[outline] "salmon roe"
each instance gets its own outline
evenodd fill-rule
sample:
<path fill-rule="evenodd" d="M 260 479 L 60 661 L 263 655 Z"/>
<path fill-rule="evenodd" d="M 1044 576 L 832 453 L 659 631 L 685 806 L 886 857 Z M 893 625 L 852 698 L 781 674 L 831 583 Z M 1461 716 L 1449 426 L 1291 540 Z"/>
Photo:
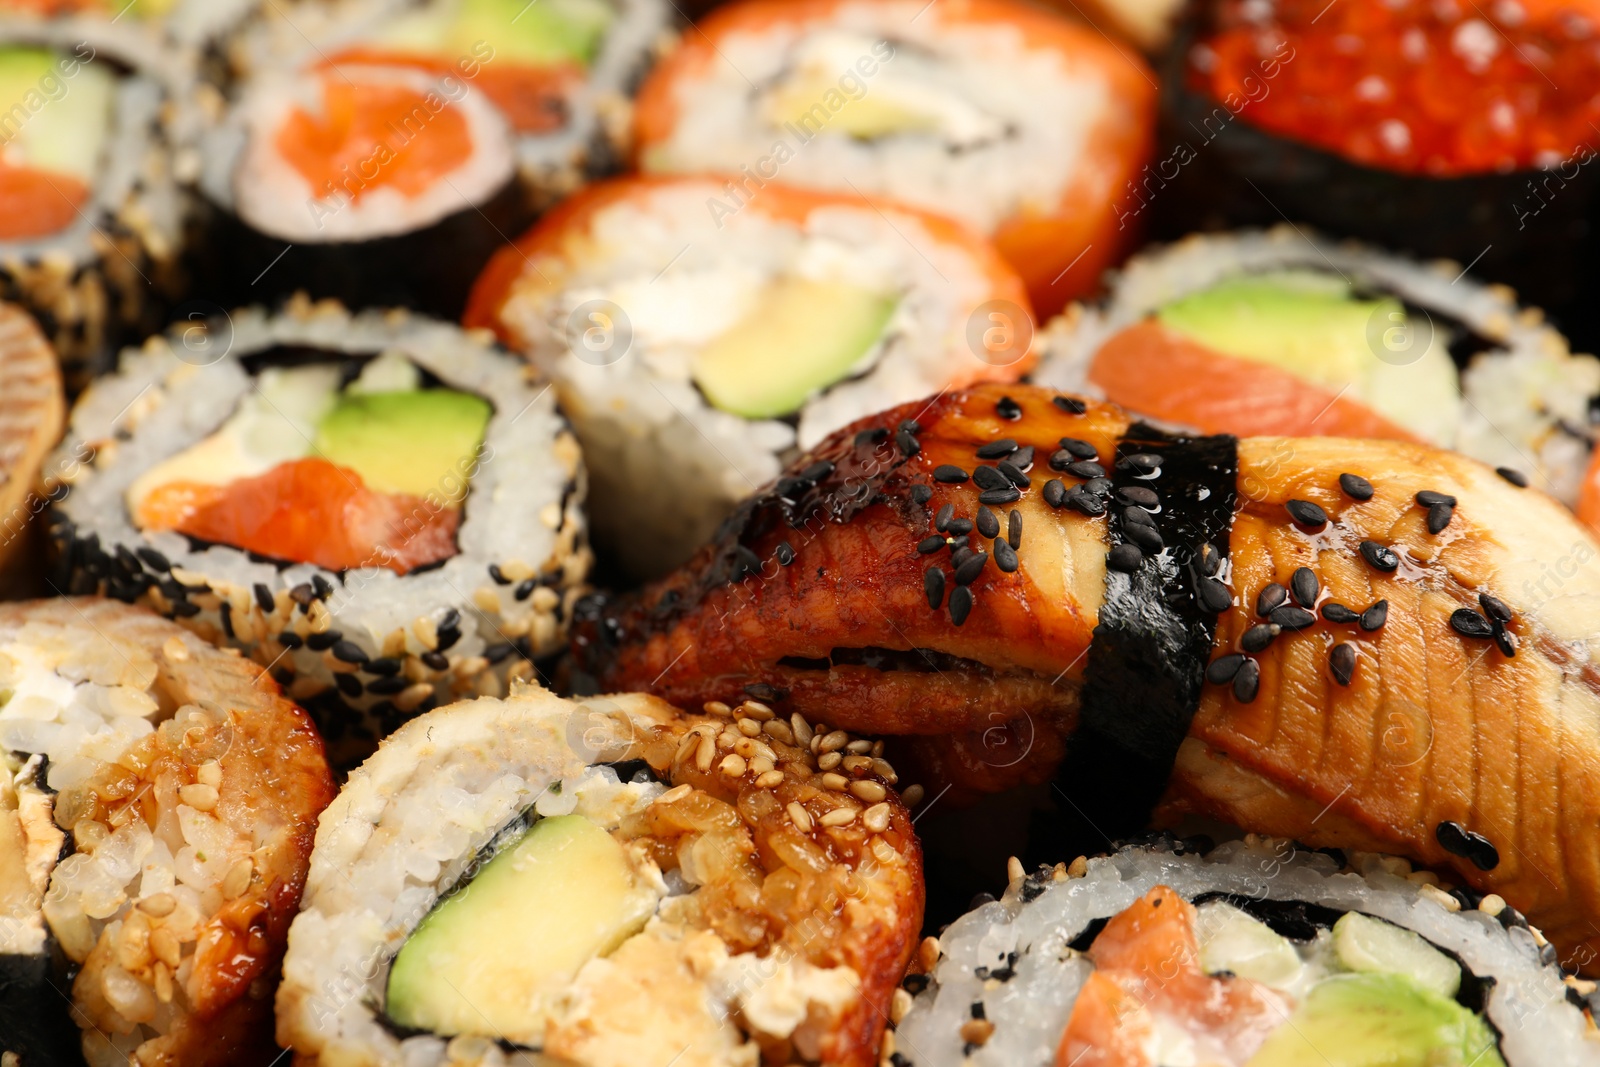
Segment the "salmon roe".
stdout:
<path fill-rule="evenodd" d="M 1600 12 L 1567 0 L 1222 0 L 1214 34 L 1190 50 L 1190 84 L 1263 130 L 1320 147 L 1362 164 L 1404 173 L 1450 176 L 1555 166 L 1574 157 L 1585 163 L 1600 135 Z"/>

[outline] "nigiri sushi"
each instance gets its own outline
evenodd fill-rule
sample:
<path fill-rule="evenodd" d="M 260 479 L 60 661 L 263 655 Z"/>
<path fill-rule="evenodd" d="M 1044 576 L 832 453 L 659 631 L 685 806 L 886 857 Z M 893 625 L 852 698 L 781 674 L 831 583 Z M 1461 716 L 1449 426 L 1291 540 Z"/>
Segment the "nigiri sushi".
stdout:
<path fill-rule="evenodd" d="M 1600 546 L 1561 504 L 1470 459 L 1415 443 L 1318 438 L 1179 437 L 1133 422 L 1121 409 L 1034 387 L 986 385 L 893 409 L 835 434 L 742 508 L 691 564 L 637 595 L 582 606 L 575 650 L 604 688 L 645 687 L 679 704 L 751 694 L 776 708 L 856 732 L 906 735 L 948 782 L 978 791 L 1051 778 L 1095 826 L 1142 820 L 1161 793 L 1160 818 L 1195 812 L 1309 843 L 1408 855 L 1505 899 L 1540 922 L 1565 959 L 1587 965 L 1600 933 L 1587 917 L 1600 902 L 1600 842 L 1586 831 L 1600 816 L 1600 741 L 1591 725 L 1600 690 Z"/>

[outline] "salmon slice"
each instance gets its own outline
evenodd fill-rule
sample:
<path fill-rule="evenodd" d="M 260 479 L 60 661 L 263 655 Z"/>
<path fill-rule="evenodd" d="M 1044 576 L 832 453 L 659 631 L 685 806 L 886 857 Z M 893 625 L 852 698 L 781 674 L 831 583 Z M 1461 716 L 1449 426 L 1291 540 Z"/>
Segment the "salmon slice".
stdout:
<path fill-rule="evenodd" d="M 322 76 L 323 110 L 316 116 L 299 107 L 290 112 L 276 136 L 276 150 L 317 192 L 354 183 L 353 199 L 357 201 L 377 188 L 389 188 L 411 198 L 423 194 L 472 154 L 473 145 L 466 118 L 455 108 L 430 109 L 423 94 L 404 85 L 355 81 L 326 75 Z M 417 114 L 429 116 L 425 125 L 418 126 Z M 359 174 L 361 182 L 346 183 L 351 174 Z M 405 138 L 398 131 L 409 131 Z"/>
<path fill-rule="evenodd" d="M 1583 480 L 1575 510 L 1578 518 L 1592 529 L 1600 531 L 1600 448 L 1596 448 L 1591 454 L 1590 461 Z"/>
<path fill-rule="evenodd" d="M 1201 968 L 1194 906 L 1166 886 L 1157 886 L 1126 910 L 1111 918 L 1087 951 L 1096 968 L 1076 1000 L 1057 1051 L 1055 1067 L 1160 1067 L 1151 1057 L 1158 1019 L 1186 1032 L 1209 1052 L 1200 1062 L 1233 1067 L 1246 1063 L 1273 1030 L 1288 1018 L 1292 1006 L 1283 995 L 1247 979 L 1208 976 Z"/>
<path fill-rule="evenodd" d="M 540 66 L 499 62 L 494 65 L 482 67 L 469 84 L 480 90 L 491 100 L 516 132 L 533 134 L 550 132 L 564 126 L 567 117 L 566 102 L 584 79 L 585 71 L 580 64 L 569 62 Z M 419 53 L 391 51 L 380 48 L 351 48 L 330 58 L 329 65 L 360 63 L 407 66 L 458 78 L 457 60 Z"/>
<path fill-rule="evenodd" d="M 455 535 L 460 513 L 454 509 L 435 507 L 422 498 L 367 489 L 357 472 L 314 457 L 282 463 L 264 474 L 219 487 L 179 481 L 154 489 L 141 504 L 137 522 L 146 530 L 171 529 L 202 540 L 231 545 L 274 558 L 310 563 L 336 571 L 362 567 L 384 567 L 400 574 L 456 555 Z"/>
<path fill-rule="evenodd" d="M 1111 401 L 1163 421 L 1191 426 L 1209 433 L 1230 433 L 1243 436 L 1335 436 L 1416 441 L 1413 434 L 1344 393 L 1330 393 L 1282 369 L 1222 354 L 1152 320 L 1128 327 L 1109 339 L 1096 354 L 1087 375 Z"/>
<path fill-rule="evenodd" d="M 73 222 L 89 198 L 89 186 L 72 176 L 32 167 L 0 162 L 0 240 L 26 239 L 44 236 L 62 231 Z"/>

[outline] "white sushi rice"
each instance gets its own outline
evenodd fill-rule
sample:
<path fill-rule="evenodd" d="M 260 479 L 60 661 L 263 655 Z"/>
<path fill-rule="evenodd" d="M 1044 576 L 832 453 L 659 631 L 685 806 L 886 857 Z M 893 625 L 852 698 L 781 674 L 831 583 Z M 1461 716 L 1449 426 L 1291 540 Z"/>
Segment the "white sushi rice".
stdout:
<path fill-rule="evenodd" d="M 982 905 L 950 925 L 938 938 L 942 954 L 927 989 L 919 994 L 895 1034 L 896 1051 L 915 1067 L 1047 1067 L 1053 1062 L 1077 995 L 1093 967 L 1088 957 L 1069 946 L 1094 920 L 1119 914 L 1157 885 L 1166 885 L 1188 900 L 1218 891 L 1257 900 L 1296 901 L 1378 917 L 1415 932 L 1457 958 L 1475 977 L 1495 979 L 1487 994 L 1487 1017 L 1501 1035 L 1501 1050 L 1511 1067 L 1600 1065 L 1600 1041 L 1581 1010 L 1568 1001 L 1560 970 L 1538 962 L 1538 947 L 1527 930 L 1509 930 L 1484 911 L 1451 911 L 1439 889 L 1405 877 L 1410 865 L 1374 855 L 1355 856 L 1356 871 L 1345 870 L 1329 856 L 1297 849 L 1285 841 L 1251 837 L 1219 846 L 1204 856 L 1136 846 L 1088 862 L 1083 876 L 1034 877 L 1013 882 L 1002 899 Z M 967 1052 L 959 1032 L 978 1002 L 995 1030 L 985 1043 Z M 1013 953 L 1015 976 L 1002 982 L 989 974 L 1006 967 Z"/>
<path fill-rule="evenodd" d="M 667 184 L 599 209 L 574 258 L 536 257 L 499 312 L 529 357 L 553 378 L 587 453 L 596 487 L 593 518 L 598 536 L 638 573 L 654 573 L 678 563 L 708 538 L 734 504 L 777 476 L 791 456 L 856 418 L 936 392 L 952 380 L 993 370 L 970 349 L 966 331 L 975 308 L 989 297 L 990 285 L 964 251 L 939 243 L 918 217 L 890 208 L 848 205 L 818 207 L 799 225 L 763 213 L 759 191 L 745 209 L 724 216 L 707 208 L 725 195 L 723 182 L 696 178 Z M 842 380 L 810 397 L 797 412 L 797 427 L 779 419 L 749 419 L 712 407 L 691 379 L 692 358 L 700 348 L 745 316 L 771 282 L 783 277 L 842 281 L 895 296 L 898 302 L 881 336 Z M 590 344 L 590 330 L 609 321 L 609 329 Z"/>
<path fill-rule="evenodd" d="M 1282 271 L 1310 271 L 1344 278 L 1360 289 L 1393 296 L 1443 319 L 1462 323 L 1495 347 L 1476 356 L 1460 376 L 1461 406 L 1442 421 L 1449 428 L 1432 444 L 1460 451 L 1491 466 L 1512 468 L 1527 474 L 1534 484 L 1569 504 L 1576 500 L 1595 434 L 1589 401 L 1600 394 L 1600 360 L 1571 353 L 1564 337 L 1544 321 L 1538 309 L 1520 307 L 1511 289 L 1471 279 L 1457 263 L 1437 262 L 1425 264 L 1283 225 L 1270 230 L 1196 236 L 1137 255 L 1110 278 L 1108 298 L 1098 306 L 1074 307 L 1047 327 L 1043 356 L 1033 378 L 1037 383 L 1097 397 L 1101 392 L 1088 377 L 1094 356 L 1109 339 L 1174 301 L 1243 275 Z M 1431 323 L 1433 344 L 1443 344 L 1447 323 Z"/>
<path fill-rule="evenodd" d="M 225 320 L 183 327 L 124 353 L 119 373 L 97 380 L 78 402 L 50 469 L 65 472 L 72 491 L 56 508 L 79 543 L 93 534 L 104 550 L 152 548 L 172 564 L 171 578 L 192 589 L 187 599 L 202 610 L 177 620 L 214 640 L 234 645 L 277 672 L 293 674 L 288 691 L 301 702 L 332 692 L 336 673 L 353 673 L 327 650 L 285 646 L 278 637 L 286 629 L 305 637 L 337 630 L 371 659 L 399 658 L 406 687 L 400 692 L 341 695 L 344 704 L 365 710 L 386 702 L 401 713 L 473 693 L 500 693 L 508 667 L 526 677 L 532 665 L 506 656 L 497 674 L 482 653 L 515 642 L 536 657 L 558 649 L 591 561 L 583 512 L 585 477 L 579 449 L 549 387 L 484 335 L 401 312 L 350 313 L 337 305 L 295 299 L 280 314 L 250 307 Z M 135 526 L 124 499 L 131 484 L 149 468 L 206 438 L 227 420 L 253 385 L 241 358 L 280 346 L 302 346 L 338 354 L 397 353 L 455 389 L 485 398 L 494 406 L 485 434 L 486 453 L 474 466 L 457 534 L 459 553 L 438 566 L 404 576 L 377 566 L 337 573 L 308 564 L 259 563 L 237 548 L 215 545 L 196 550 L 177 532 L 146 533 Z M 150 586 L 141 598 L 165 614 L 175 614 L 172 599 Z M 298 607 L 290 592 L 319 584 L 330 592 Z M 454 616 L 460 639 L 441 649 L 440 631 Z M 448 652 L 448 667 L 435 670 L 421 656 Z M 257 587 L 265 588 L 274 608 L 263 611 Z M 324 732 L 339 740 L 333 723 L 323 721 Z"/>
<path fill-rule="evenodd" d="M 717 40 L 717 58 L 674 87 L 677 123 L 667 140 L 647 147 L 640 164 L 649 173 L 758 172 L 782 142 L 790 151 L 778 159 L 779 180 L 792 184 L 881 195 L 948 215 L 988 234 L 1020 212 L 1053 208 L 1090 163 L 1090 136 L 1119 107 L 1103 75 L 1091 65 L 1075 68 L 1050 49 L 1032 47 L 1022 27 L 966 21 L 922 0 L 843 4 L 824 19 L 781 18 L 765 29 L 733 33 Z M 844 107 L 903 106 L 937 117 L 932 131 L 903 132 L 890 141 L 856 138 L 839 130 Z M 780 92 L 805 105 L 815 104 L 822 120 L 799 126 L 786 120 L 787 106 L 773 101 Z"/>

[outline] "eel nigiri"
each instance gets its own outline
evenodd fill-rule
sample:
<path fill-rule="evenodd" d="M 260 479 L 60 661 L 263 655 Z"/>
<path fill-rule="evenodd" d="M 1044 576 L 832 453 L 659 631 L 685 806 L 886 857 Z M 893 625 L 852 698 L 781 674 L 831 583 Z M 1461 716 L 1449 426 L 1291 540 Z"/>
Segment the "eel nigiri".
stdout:
<path fill-rule="evenodd" d="M 1573 965 L 1588 966 L 1600 944 L 1600 839 L 1589 831 L 1600 819 L 1600 544 L 1558 503 L 1462 456 L 1403 441 L 1167 435 L 1110 406 L 1027 386 L 983 386 L 896 408 L 836 433 L 738 511 L 688 566 L 628 599 L 587 603 L 575 639 L 580 664 L 608 689 L 645 687 L 682 704 L 746 695 L 849 731 L 913 735 L 923 762 L 955 784 L 982 791 L 1050 777 L 1094 825 L 1196 812 L 1312 844 L 1406 854 L 1528 912 Z"/>

